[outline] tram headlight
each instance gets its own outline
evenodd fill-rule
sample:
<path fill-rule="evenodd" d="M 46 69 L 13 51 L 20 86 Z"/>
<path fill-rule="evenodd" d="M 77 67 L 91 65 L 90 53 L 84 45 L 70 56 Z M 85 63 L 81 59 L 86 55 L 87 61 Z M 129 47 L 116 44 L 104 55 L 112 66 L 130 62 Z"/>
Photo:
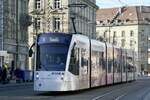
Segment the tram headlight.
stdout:
<path fill-rule="evenodd" d="M 39 79 L 39 75 L 40 74 L 36 73 L 36 79 Z"/>

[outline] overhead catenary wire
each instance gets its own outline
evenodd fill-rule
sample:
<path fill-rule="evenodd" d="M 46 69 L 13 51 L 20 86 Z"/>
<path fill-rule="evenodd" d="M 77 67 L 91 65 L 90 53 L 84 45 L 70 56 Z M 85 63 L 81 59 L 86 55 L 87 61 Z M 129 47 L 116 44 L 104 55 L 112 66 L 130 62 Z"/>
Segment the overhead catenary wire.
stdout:
<path fill-rule="evenodd" d="M 118 0 L 120 4 L 122 4 L 123 6 L 127 6 L 129 5 L 121 0 Z"/>
<path fill-rule="evenodd" d="M 99 7 L 108 5 L 108 3 L 113 5 L 114 3 L 114 6 L 116 2 L 118 5 L 118 3 L 123 6 L 128 6 L 129 5 L 126 0 L 122 1 L 124 0 L 105 0 L 105 3 L 104 0 L 98 0 L 95 2 L 99 5 L 101 6 Z"/>
<path fill-rule="evenodd" d="M 96 2 L 100 7 L 103 6 L 107 6 L 108 4 L 108 2 L 104 2 L 104 0 L 96 0 Z M 109 4 L 109 5 L 113 3 L 110 1 Z M 107 0 L 105 1 L 109 1 L 110 0 Z"/>

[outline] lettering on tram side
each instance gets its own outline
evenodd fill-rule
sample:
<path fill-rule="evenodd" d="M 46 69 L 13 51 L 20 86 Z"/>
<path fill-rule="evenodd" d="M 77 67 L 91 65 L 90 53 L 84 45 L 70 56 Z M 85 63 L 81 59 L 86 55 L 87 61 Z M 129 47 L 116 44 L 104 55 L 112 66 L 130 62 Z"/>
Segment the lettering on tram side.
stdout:
<path fill-rule="evenodd" d="M 55 75 L 64 75 L 64 72 L 53 72 L 50 74 Z"/>

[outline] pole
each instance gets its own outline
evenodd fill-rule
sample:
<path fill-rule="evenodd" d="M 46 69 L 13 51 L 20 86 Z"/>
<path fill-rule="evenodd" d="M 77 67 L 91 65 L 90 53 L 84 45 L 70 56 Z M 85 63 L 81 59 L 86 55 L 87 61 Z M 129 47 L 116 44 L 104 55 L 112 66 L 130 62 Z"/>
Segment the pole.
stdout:
<path fill-rule="evenodd" d="M 149 40 L 149 36 L 147 32 L 147 71 L 149 74 L 148 62 L 149 64 L 148 59 L 149 55 L 148 57 L 149 54 L 148 45 Z"/>
<path fill-rule="evenodd" d="M 76 35 L 77 33 L 75 25 L 75 17 L 71 17 L 72 22 L 73 26 L 73 28 Z"/>
<path fill-rule="evenodd" d="M 86 4 L 78 3 L 76 4 L 68 4 L 68 8 L 75 7 L 86 8 L 88 6 Z M 73 25 L 73 27 L 75 34 L 77 34 L 76 27 L 75 28 L 75 24 L 74 20 L 75 22 L 75 17 L 70 17 L 72 21 Z"/>
<path fill-rule="evenodd" d="M 2 31 L 0 32 L 2 32 L 1 36 L 2 34 L 1 38 L 2 42 L 1 47 L 2 52 L 4 49 L 4 45 L 3 47 L 4 43 L 4 39 L 3 32 L 3 28 L 1 29 Z M 5 15 L 2 13 L 4 13 L 3 9 L 4 11 L 3 7 L 4 7 L 3 3 L 4 5 L 3 0 L 0 1 L 2 6 L 1 5 L 1 10 L 2 12 L 1 13 L 3 17 Z M 1 68 L 3 64 L 3 56 L 0 56 L 1 64 Z M 3 20 L 2 18 L 1 20 Z M 3 27 L 3 24 L 2 25 Z"/>
<path fill-rule="evenodd" d="M 16 69 L 18 66 L 18 48 L 19 50 L 18 44 L 19 46 L 18 41 L 18 0 L 16 0 Z"/>
<path fill-rule="evenodd" d="M 110 25 L 109 28 L 108 32 L 109 30 L 109 44 L 110 42 Z"/>

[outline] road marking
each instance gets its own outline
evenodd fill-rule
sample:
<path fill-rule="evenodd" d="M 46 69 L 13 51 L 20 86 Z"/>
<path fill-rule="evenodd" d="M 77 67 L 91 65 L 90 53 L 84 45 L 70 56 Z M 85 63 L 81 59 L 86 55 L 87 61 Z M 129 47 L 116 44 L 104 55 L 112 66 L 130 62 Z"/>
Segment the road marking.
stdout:
<path fill-rule="evenodd" d="M 107 95 L 112 93 L 114 91 L 113 90 L 109 91 L 109 92 L 102 95 L 96 97 L 91 100 L 98 100 L 98 99 L 103 97 Z"/>
<path fill-rule="evenodd" d="M 127 94 L 123 94 L 123 95 L 118 96 L 115 100 L 119 100 Z"/>
<path fill-rule="evenodd" d="M 114 90 L 108 91 L 109 92 L 102 95 L 96 97 L 91 100 L 97 100 L 103 97 L 116 91 L 122 90 L 123 89 L 128 87 L 123 87 L 122 88 Z M 119 96 L 120 98 L 124 96 L 126 94 Z M 127 86 L 129 87 L 131 86 Z M 116 100 L 116 99 L 115 98 L 115 100 Z"/>

